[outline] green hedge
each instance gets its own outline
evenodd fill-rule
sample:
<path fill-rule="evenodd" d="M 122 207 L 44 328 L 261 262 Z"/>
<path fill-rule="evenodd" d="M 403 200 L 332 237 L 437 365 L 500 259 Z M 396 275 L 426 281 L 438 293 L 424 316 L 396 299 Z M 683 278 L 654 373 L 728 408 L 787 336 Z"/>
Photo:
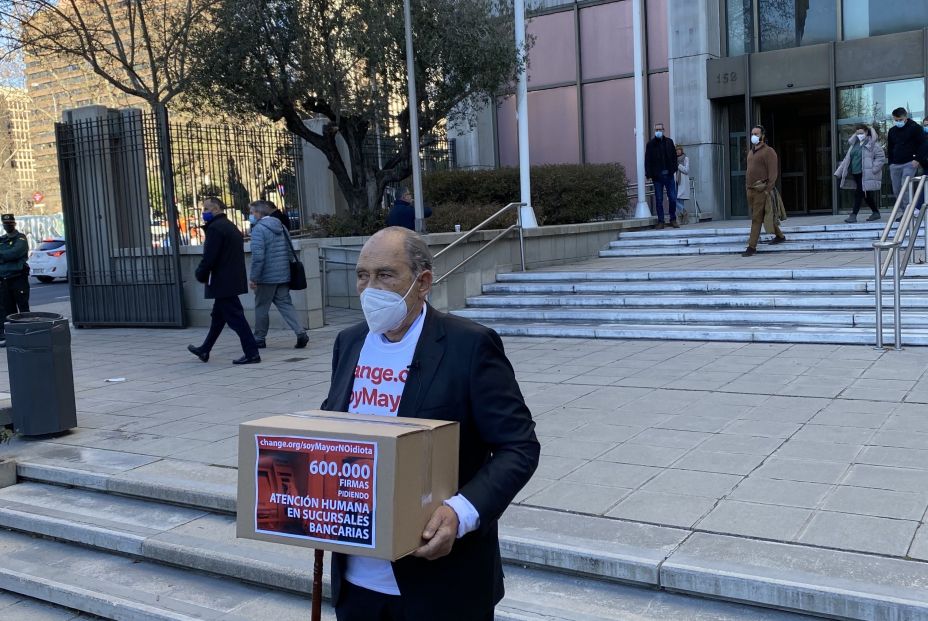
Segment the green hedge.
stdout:
<path fill-rule="evenodd" d="M 536 216 L 540 225 L 572 224 L 625 218 L 629 216 L 625 170 L 620 164 L 596 165 L 547 165 L 532 168 L 532 200 Z M 423 191 L 433 214 L 426 222 L 427 232 L 451 232 L 457 223 L 465 231 L 472 228 L 507 204 L 518 200 L 520 193 L 519 173 L 517 167 L 487 170 L 456 170 L 432 172 L 423 177 Z M 387 212 L 378 210 L 359 219 L 344 215 L 317 217 L 314 235 L 328 237 L 372 234 L 384 226 Z M 493 224 L 492 228 L 503 228 L 515 222 L 515 214 L 511 212 Z"/>
<path fill-rule="evenodd" d="M 546 165 L 532 168 L 532 201 L 539 224 L 548 225 L 582 223 L 628 217 L 627 183 L 623 166 L 616 164 L 597 165 Z M 511 202 L 517 201 L 520 193 L 519 172 L 515 167 L 491 170 L 456 170 L 435 172 L 424 176 L 423 189 L 427 202 L 436 212 L 428 222 L 428 229 L 435 232 L 453 230 L 446 225 L 460 224 L 464 227 L 472 226 L 497 209 Z"/>

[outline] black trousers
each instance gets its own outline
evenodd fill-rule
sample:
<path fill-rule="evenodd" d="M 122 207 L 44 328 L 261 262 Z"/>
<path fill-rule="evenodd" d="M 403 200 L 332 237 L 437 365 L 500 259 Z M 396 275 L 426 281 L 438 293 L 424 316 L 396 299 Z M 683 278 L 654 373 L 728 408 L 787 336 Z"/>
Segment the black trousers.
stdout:
<path fill-rule="evenodd" d="M 857 215 L 860 210 L 862 201 L 865 200 L 872 212 L 879 213 L 877 208 L 871 195 L 863 191 L 862 173 L 852 173 L 852 177 L 856 183 L 856 187 L 855 191 L 854 200 L 853 214 Z"/>
<path fill-rule="evenodd" d="M 215 299 L 211 313 L 211 324 L 206 337 L 201 347 L 208 353 L 215 344 L 226 324 L 239 336 L 244 354 L 250 357 L 259 356 L 259 351 L 253 333 L 244 315 L 244 311 L 238 296 Z"/>
<path fill-rule="evenodd" d="M 360 587 L 347 581 L 342 582 L 340 600 L 336 608 L 337 621 L 439 621 L 439 619 L 429 620 L 419 620 L 407 619 L 403 614 L 400 596 L 386 595 Z M 489 610 L 486 615 L 474 619 L 473 621 L 494 621 L 494 610 Z"/>
<path fill-rule="evenodd" d="M 7 316 L 14 313 L 29 312 L 29 300 L 30 288 L 27 274 L 22 274 L 16 276 L 0 279 L 0 334 L 3 334 Z"/>

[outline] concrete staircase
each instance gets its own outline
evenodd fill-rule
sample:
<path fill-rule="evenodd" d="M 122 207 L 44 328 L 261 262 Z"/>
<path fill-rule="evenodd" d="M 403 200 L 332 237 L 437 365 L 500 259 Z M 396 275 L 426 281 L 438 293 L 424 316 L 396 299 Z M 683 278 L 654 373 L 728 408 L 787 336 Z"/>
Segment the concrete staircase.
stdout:
<path fill-rule="evenodd" d="M 673 229 L 622 232 L 619 237 L 600 253 L 600 257 L 627 257 L 731 254 L 744 251 L 750 230 L 749 226 L 711 228 L 703 225 Z M 886 222 L 864 222 L 853 224 L 830 224 L 783 226 L 782 229 L 787 238 L 787 242 L 773 246 L 761 244 L 758 248 L 759 252 L 825 251 L 872 250 L 871 244 L 882 232 Z M 771 235 L 762 235 L 761 240 L 769 240 Z"/>
<path fill-rule="evenodd" d="M 253 621 L 257 619 L 292 621 L 309 619 L 312 553 L 304 549 L 235 539 L 233 470 L 184 462 L 168 462 L 163 477 L 141 479 L 116 473 L 117 452 L 65 447 L 44 450 L 19 462 L 20 483 L 0 490 L 0 589 L 105 618 L 123 621 Z M 503 534 L 507 596 L 497 610 L 497 621 L 604 621 L 622 618 L 655 621 L 668 619 L 789 621 L 794 615 L 630 586 L 616 581 L 652 586 L 658 581 L 656 560 L 629 553 L 622 545 L 592 546 L 573 530 L 583 521 L 557 524 L 558 513 L 517 509 L 524 512 Z M 668 551 L 675 536 L 648 534 L 650 542 Z M 323 620 L 334 621 L 334 612 L 325 604 Z M 538 529 L 543 523 L 553 526 L 549 533 Z M 328 574 L 324 588 L 328 597 Z"/>
<path fill-rule="evenodd" d="M 822 224 L 784 228 L 788 243 L 759 246 L 756 258 L 724 257 L 744 251 L 748 229 L 697 227 L 627 232 L 601 252 L 601 265 L 591 261 L 576 271 L 535 271 L 499 275 L 496 283 L 483 286 L 483 295 L 468 298 L 467 307 L 454 312 L 496 329 L 501 334 L 511 336 L 809 343 L 871 344 L 875 342 L 874 288 L 871 245 L 883 229 L 881 222 L 854 224 Z M 903 342 L 909 345 L 928 345 L 928 266 L 910 264 L 902 284 Z M 884 339 L 891 342 L 893 327 L 891 281 L 884 282 Z M 815 263 L 816 253 L 789 254 L 810 249 L 833 258 L 846 250 L 854 261 L 836 261 L 861 267 L 828 267 L 828 259 L 817 262 L 823 267 L 806 267 Z M 686 266 L 688 261 L 713 264 L 713 269 L 667 269 L 668 265 Z M 687 260 L 683 255 L 717 255 Z M 772 253 L 784 258 L 780 261 L 770 261 Z"/>
<path fill-rule="evenodd" d="M 134 467 L 140 455 L 43 443 L 17 448 L 19 484 L 0 490 L 0 589 L 110 619 L 125 621 L 201 621 L 306 620 L 309 615 L 312 554 L 299 548 L 234 539 L 235 470 L 169 459 Z M 927 620 L 928 616 L 928 563 L 698 532 L 677 528 L 513 505 L 503 518 L 500 530 L 508 593 L 497 609 L 497 621 L 603 621 L 621 619 L 644 621 L 790 621 L 808 617 L 744 605 L 748 603 L 834 618 Z M 327 604 L 323 619 L 335 618 Z"/>

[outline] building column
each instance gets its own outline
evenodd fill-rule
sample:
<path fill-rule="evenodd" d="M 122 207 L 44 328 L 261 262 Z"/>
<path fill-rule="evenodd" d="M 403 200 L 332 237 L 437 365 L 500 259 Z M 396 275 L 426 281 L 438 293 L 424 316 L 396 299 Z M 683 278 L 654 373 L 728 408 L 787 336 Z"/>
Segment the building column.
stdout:
<path fill-rule="evenodd" d="M 706 64 L 709 59 L 718 58 L 720 54 L 720 6 L 718 0 L 667 0 L 668 22 L 668 53 L 671 126 L 675 143 L 683 146 L 690 159 L 691 171 L 690 177 L 695 186 L 701 214 L 716 219 L 724 218 L 724 186 L 727 167 L 723 159 L 723 147 L 714 131 L 717 112 L 708 98 L 708 92 Z M 687 207 L 692 214 L 692 203 Z"/>

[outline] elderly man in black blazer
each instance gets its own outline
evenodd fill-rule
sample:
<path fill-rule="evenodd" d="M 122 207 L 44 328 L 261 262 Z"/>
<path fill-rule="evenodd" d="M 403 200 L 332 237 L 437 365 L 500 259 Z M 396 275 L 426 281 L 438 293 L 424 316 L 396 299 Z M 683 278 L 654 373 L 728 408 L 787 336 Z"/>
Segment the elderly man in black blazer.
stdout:
<path fill-rule="evenodd" d="M 458 421 L 460 426 L 459 492 L 437 509 L 423 533 L 423 545 L 410 556 L 391 562 L 334 554 L 332 568 L 333 599 L 338 621 L 492 621 L 496 604 L 503 598 L 503 576 L 496 521 L 536 470 L 540 449 L 532 420 L 498 335 L 494 331 L 468 320 L 440 313 L 425 302 L 432 283 L 432 259 L 427 245 L 416 233 L 401 227 L 390 227 L 375 234 L 363 247 L 357 266 L 357 284 L 366 321 L 339 333 L 334 346 L 332 381 L 323 409 L 341 411 Z M 390 376 L 399 381 L 377 381 Z"/>
<path fill-rule="evenodd" d="M 244 315 L 244 311 L 238 296 L 248 291 L 245 263 L 243 235 L 225 214 L 225 204 L 218 197 L 207 197 L 202 202 L 205 236 L 203 258 L 194 273 L 197 281 L 205 284 L 205 299 L 214 299 L 209 330 L 202 346 L 188 345 L 188 350 L 204 362 L 208 362 L 210 352 L 226 324 L 236 332 L 240 339 L 244 355 L 234 360 L 233 364 L 253 364 L 261 361 L 255 337 Z"/>

